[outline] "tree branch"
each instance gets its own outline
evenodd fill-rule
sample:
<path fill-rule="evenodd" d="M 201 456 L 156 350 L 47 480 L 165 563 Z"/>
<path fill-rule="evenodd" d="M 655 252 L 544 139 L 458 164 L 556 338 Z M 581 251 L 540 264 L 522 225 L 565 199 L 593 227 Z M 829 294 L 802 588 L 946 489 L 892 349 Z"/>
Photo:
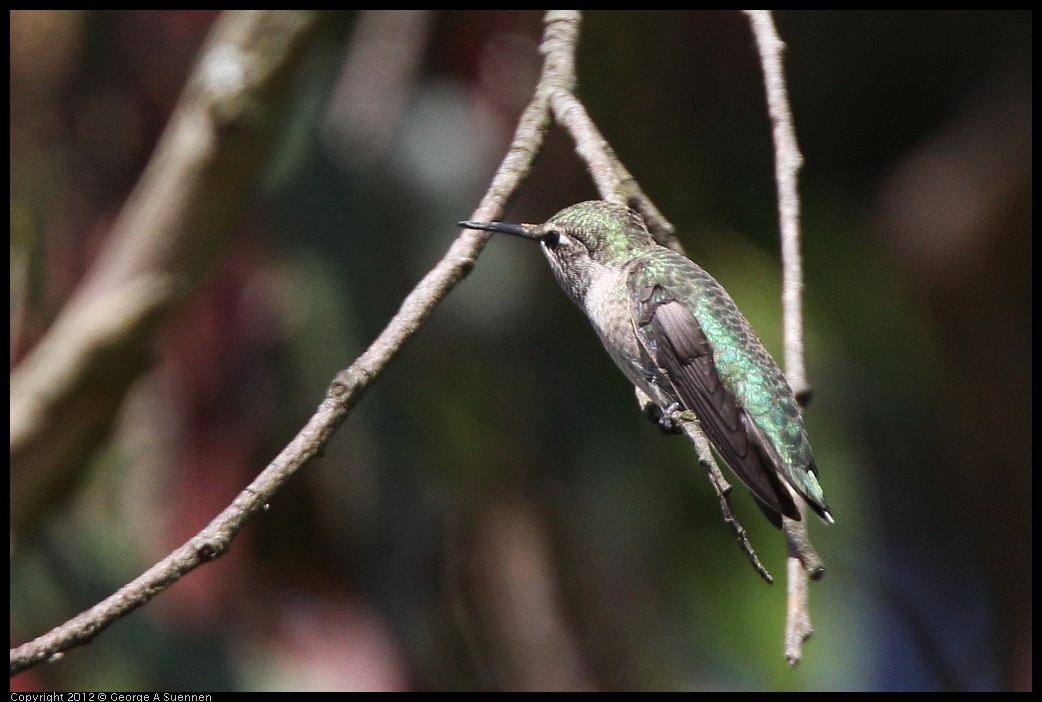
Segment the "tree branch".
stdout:
<path fill-rule="evenodd" d="M 778 37 L 770 10 L 748 10 L 747 14 L 757 43 L 765 82 L 768 109 L 773 127 L 783 272 L 783 315 L 786 376 L 800 405 L 805 406 L 812 393 L 806 377 L 803 336 L 802 297 L 803 278 L 800 251 L 800 204 L 797 185 L 798 173 L 803 161 L 796 139 L 781 58 L 784 43 Z M 807 534 L 806 515 L 802 500 L 794 499 L 803 519 L 799 522 L 784 518 L 783 524 L 788 543 L 787 573 L 788 577 L 787 620 L 785 640 L 785 655 L 791 667 L 797 665 L 802 657 L 802 644 L 813 632 L 809 612 L 809 579 L 820 579 L 826 568 L 815 552 Z"/>
<path fill-rule="evenodd" d="M 771 13 L 765 10 L 745 11 L 749 18 L 760 56 L 764 77 L 768 110 L 772 124 L 772 133 L 775 146 L 775 166 L 779 213 L 783 272 L 783 313 L 786 375 L 798 401 L 804 406 L 811 391 L 807 381 L 804 357 L 802 304 L 803 277 L 800 250 L 800 202 L 798 194 L 798 172 L 804 162 L 796 139 L 781 56 L 784 46 L 777 34 Z"/>

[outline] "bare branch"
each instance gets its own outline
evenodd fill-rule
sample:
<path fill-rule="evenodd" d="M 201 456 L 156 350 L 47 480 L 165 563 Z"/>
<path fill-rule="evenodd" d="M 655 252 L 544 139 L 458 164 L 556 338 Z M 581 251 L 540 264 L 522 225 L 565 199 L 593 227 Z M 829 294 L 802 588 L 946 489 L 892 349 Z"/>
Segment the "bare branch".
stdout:
<path fill-rule="evenodd" d="M 768 584 L 773 584 L 773 577 L 759 559 L 748 539 L 747 533 L 738 521 L 733 512 L 730 501 L 731 486 L 725 479 L 713 457 L 710 443 L 696 420 L 689 418 L 680 424 L 684 432 L 695 445 L 700 462 L 706 469 L 720 501 L 720 507 L 725 521 L 733 530 L 741 548 L 747 555 L 753 567 Z"/>
<path fill-rule="evenodd" d="M 781 58 L 784 43 L 778 37 L 770 10 L 748 10 L 747 14 L 757 43 L 765 82 L 768 109 L 773 127 L 783 270 L 783 314 L 786 376 L 799 403 L 804 406 L 812 393 L 806 375 L 803 336 L 802 297 L 803 278 L 800 251 L 800 206 L 797 183 L 799 170 L 803 161 L 796 139 Z M 805 511 L 801 499 L 794 499 L 804 518 L 798 522 L 785 518 L 783 522 L 789 548 L 787 564 L 788 586 L 785 656 L 791 666 L 797 665 L 802 655 L 802 644 L 813 632 L 809 612 L 809 579 L 819 579 L 826 569 L 814 550 L 807 535 Z"/>
<path fill-rule="evenodd" d="M 674 233 L 675 229 L 643 191 L 636 180 L 623 165 L 586 111 L 585 107 L 573 92 L 562 90 L 552 94 L 551 104 L 556 120 L 569 132 L 576 144 L 576 151 L 586 164 L 602 199 L 627 205 L 641 213 L 656 241 L 680 253 L 684 252 Z"/>
<path fill-rule="evenodd" d="M 796 667 L 802 658 L 802 644 L 814 633 L 809 614 L 809 580 L 806 576 L 806 572 L 800 559 L 791 555 L 787 560 L 787 595 L 786 604 L 787 622 L 784 640 L 784 648 L 786 660 L 791 667 Z"/>
<path fill-rule="evenodd" d="M 802 303 L 803 278 L 800 251 L 800 203 L 798 193 L 798 172 L 804 162 L 796 139 L 781 56 L 784 44 L 778 37 L 770 11 L 763 10 L 747 12 L 757 44 L 764 74 L 768 110 L 772 123 L 778 196 L 783 273 L 783 299 L 786 376 L 798 401 L 804 405 L 810 393 L 804 358 Z"/>

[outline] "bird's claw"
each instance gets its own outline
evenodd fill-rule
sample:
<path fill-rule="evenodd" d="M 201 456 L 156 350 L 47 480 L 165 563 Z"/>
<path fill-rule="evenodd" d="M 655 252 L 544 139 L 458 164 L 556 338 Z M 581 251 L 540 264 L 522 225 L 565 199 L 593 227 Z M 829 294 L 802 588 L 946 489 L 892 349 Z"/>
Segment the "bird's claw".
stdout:
<path fill-rule="evenodd" d="M 657 424 L 664 433 L 669 435 L 682 433 L 681 423 L 682 413 L 680 409 L 681 406 L 679 402 L 673 402 L 664 409 L 658 405 L 653 403 L 648 406 L 647 411 L 648 416 L 651 421 Z"/>

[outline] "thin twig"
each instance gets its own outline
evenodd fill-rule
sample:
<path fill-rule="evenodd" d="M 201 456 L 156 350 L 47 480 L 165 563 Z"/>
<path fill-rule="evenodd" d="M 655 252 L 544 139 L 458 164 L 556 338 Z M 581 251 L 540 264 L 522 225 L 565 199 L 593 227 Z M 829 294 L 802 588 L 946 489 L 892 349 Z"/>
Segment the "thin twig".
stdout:
<path fill-rule="evenodd" d="M 741 548 L 746 554 L 755 570 L 769 584 L 773 584 L 773 577 L 760 560 L 748 539 L 747 533 L 735 517 L 730 501 L 731 486 L 725 479 L 713 457 L 710 443 L 696 420 L 687 420 L 680 423 L 683 431 L 695 445 L 700 462 L 706 469 L 720 501 L 720 506 L 725 521 L 733 530 Z"/>
<path fill-rule="evenodd" d="M 746 531 L 735 515 L 730 500 L 732 487 L 724 476 L 715 459 L 710 444 L 693 412 L 688 411 L 678 412 L 674 414 L 673 419 L 695 447 L 698 460 L 705 470 L 717 495 L 721 511 L 725 522 L 733 531 L 741 549 L 745 552 L 756 572 L 769 584 L 773 584 L 773 577 L 760 560 L 750 542 Z M 643 411 L 647 413 L 653 405 L 651 398 L 640 389 L 636 387 L 635 392 Z"/>
<path fill-rule="evenodd" d="M 786 375 L 798 402 L 804 406 L 812 393 L 806 376 L 803 336 L 802 297 L 803 278 L 800 251 L 800 206 L 797 183 L 799 170 L 803 161 L 796 139 L 781 57 L 784 44 L 778 37 L 770 10 L 750 10 L 745 12 L 749 18 L 760 55 L 774 142 L 783 271 L 783 315 Z M 785 518 L 783 524 L 788 544 L 787 573 L 788 577 L 787 622 L 785 640 L 785 654 L 790 666 L 798 665 L 802 655 L 802 644 L 813 632 L 809 612 L 809 580 L 821 578 L 825 569 L 807 537 L 806 512 L 800 499 L 794 499 L 804 519 L 798 522 Z"/>
<path fill-rule="evenodd" d="M 814 633 L 809 614 L 809 581 L 800 559 L 790 552 L 786 565 L 787 571 L 787 594 L 786 603 L 787 621 L 784 640 L 784 651 L 787 662 L 792 667 L 796 667 L 802 658 L 802 644 Z"/>
<path fill-rule="evenodd" d="M 656 241 L 682 254 L 683 250 L 674 233 L 675 228 L 658 209 L 618 158 L 589 115 L 581 101 L 573 92 L 562 90 L 551 95 L 551 104 L 555 119 L 569 132 L 576 144 L 576 151 L 587 165 L 602 199 L 626 205 L 640 212 Z"/>
<path fill-rule="evenodd" d="M 783 315 L 786 376 L 798 401 L 804 405 L 810 391 L 806 375 L 804 356 L 802 303 L 803 278 L 800 251 L 800 202 L 798 194 L 798 173 L 804 161 L 796 139 L 781 56 L 784 46 L 776 31 L 771 12 L 764 10 L 746 10 L 757 43 L 764 75 L 768 111 L 772 124 L 772 133 L 775 146 L 775 165 L 780 227 L 783 274 Z"/>

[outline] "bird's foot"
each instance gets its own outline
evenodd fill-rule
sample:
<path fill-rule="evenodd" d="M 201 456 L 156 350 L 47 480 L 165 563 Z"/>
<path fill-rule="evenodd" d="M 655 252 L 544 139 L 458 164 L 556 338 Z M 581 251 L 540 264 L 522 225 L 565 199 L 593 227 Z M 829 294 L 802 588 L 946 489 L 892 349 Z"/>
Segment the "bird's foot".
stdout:
<path fill-rule="evenodd" d="M 663 432 L 668 435 L 682 433 L 681 423 L 684 413 L 679 410 L 681 406 L 679 402 L 674 402 L 664 409 L 658 405 L 654 403 L 649 404 L 646 411 L 649 418 L 652 422 L 658 425 Z"/>

